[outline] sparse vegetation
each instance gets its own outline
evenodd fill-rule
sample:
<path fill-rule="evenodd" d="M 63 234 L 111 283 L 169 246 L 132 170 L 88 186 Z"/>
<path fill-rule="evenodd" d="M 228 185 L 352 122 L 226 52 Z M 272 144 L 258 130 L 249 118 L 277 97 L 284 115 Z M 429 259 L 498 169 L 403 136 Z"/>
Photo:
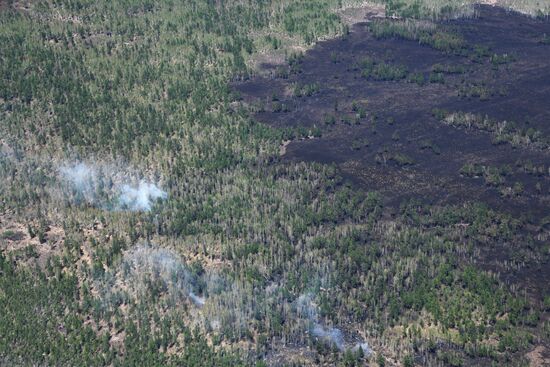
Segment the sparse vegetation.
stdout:
<path fill-rule="evenodd" d="M 361 74 L 364 78 L 380 81 L 394 81 L 401 80 L 407 77 L 408 72 L 405 66 L 400 65 L 396 65 L 383 62 L 378 62 L 371 58 L 365 58 L 360 62 Z"/>
<path fill-rule="evenodd" d="M 369 141 L 365 138 L 361 138 L 363 139 L 354 139 L 352 143 L 352 149 L 355 150 L 359 150 L 365 147 L 368 147 L 369 145 Z"/>
<path fill-rule="evenodd" d="M 460 173 L 467 177 L 483 177 L 486 184 L 490 186 L 499 187 L 503 185 L 505 181 L 506 176 L 510 175 L 512 169 L 508 166 L 499 167 L 480 165 L 482 164 L 467 164 L 462 167 Z"/>
<path fill-rule="evenodd" d="M 490 62 L 495 66 L 503 65 L 511 63 L 516 61 L 517 59 L 518 58 L 514 55 L 508 54 L 497 55 L 499 54 L 493 54 L 490 58 Z"/>
<path fill-rule="evenodd" d="M 465 98 L 478 98 L 482 101 L 486 101 L 490 99 L 493 95 L 492 90 L 483 83 L 467 83 L 459 86 L 458 91 L 458 96 Z"/>
<path fill-rule="evenodd" d="M 400 167 L 410 166 L 415 164 L 414 160 L 405 154 L 400 152 L 392 152 L 386 147 L 380 150 L 376 155 L 376 163 L 385 165 L 389 163 L 393 163 Z"/>
<path fill-rule="evenodd" d="M 443 65 L 444 64 L 436 64 L 432 66 L 432 72 L 434 73 L 449 74 L 464 74 L 465 72 L 465 67 L 461 65 L 451 65 L 447 64 Z"/>
<path fill-rule="evenodd" d="M 417 73 L 410 73 L 408 79 L 408 81 L 412 83 L 416 83 L 417 85 L 422 86 L 426 84 L 426 82 L 425 78 L 423 74 L 419 72 L 415 72 Z"/>
<path fill-rule="evenodd" d="M 312 84 L 300 85 L 296 85 L 294 91 L 294 95 L 298 97 L 305 96 L 309 97 L 319 92 L 320 88 L 320 87 L 319 83 L 310 83 Z"/>
<path fill-rule="evenodd" d="M 402 153 L 396 153 L 392 155 L 391 155 L 389 159 L 389 160 L 394 162 L 400 166 L 407 166 L 412 165 L 415 163 L 413 159 L 406 155 Z"/>
<path fill-rule="evenodd" d="M 405 18 L 428 19 L 434 20 L 443 19 L 451 19 L 475 17 L 476 13 L 474 5 L 478 3 L 474 0 L 461 1 L 463 0 L 426 1 L 408 0 L 391 0 L 386 3 L 386 14 L 390 16 L 396 16 Z M 542 19 L 547 19 L 550 12 L 550 6 L 544 2 L 533 0 L 497 0 L 496 4 L 499 6 L 524 13 Z"/>
<path fill-rule="evenodd" d="M 505 143 L 509 143 L 516 147 L 527 147 L 542 150 L 547 150 L 550 146 L 550 140 L 539 131 L 532 128 L 522 128 L 513 122 L 503 121 L 498 121 L 482 115 L 477 115 L 469 113 L 459 112 L 452 113 L 438 109 L 434 109 L 432 113 L 437 119 L 448 125 L 470 129 L 476 129 L 489 132 L 493 135 L 493 140 L 495 144 Z"/>
<path fill-rule="evenodd" d="M 526 173 L 534 176 L 541 177 L 550 175 L 550 170 L 545 164 L 539 165 L 534 164 L 531 160 L 518 160 L 515 164 L 517 168 Z"/>
<path fill-rule="evenodd" d="M 369 23 L 369 27 L 374 37 L 379 38 L 397 38 L 414 41 L 427 45 L 437 50 L 448 53 L 462 54 L 466 54 L 467 49 L 467 45 L 460 35 L 446 32 L 439 30 L 435 24 L 429 22 L 408 20 L 403 21 L 383 20 L 377 20 Z"/>
<path fill-rule="evenodd" d="M 421 141 L 420 140 L 419 147 L 422 150 L 429 150 L 433 152 L 433 153 L 437 155 L 441 154 L 441 150 L 439 146 L 431 140 L 426 139 Z"/>
<path fill-rule="evenodd" d="M 436 73 L 432 72 L 429 77 L 429 82 L 432 83 L 444 84 L 445 83 L 445 79 L 444 78 L 443 73 Z"/>

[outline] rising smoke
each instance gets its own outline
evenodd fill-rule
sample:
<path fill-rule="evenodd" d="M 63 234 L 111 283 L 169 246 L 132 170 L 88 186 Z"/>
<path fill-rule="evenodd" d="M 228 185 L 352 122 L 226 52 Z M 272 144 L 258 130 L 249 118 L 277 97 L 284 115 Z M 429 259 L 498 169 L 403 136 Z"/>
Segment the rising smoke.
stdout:
<path fill-rule="evenodd" d="M 326 327 L 318 323 L 315 323 L 311 331 L 314 336 L 320 339 L 328 342 L 328 344 L 332 344 L 336 346 L 339 350 L 343 351 L 345 348 L 345 344 L 343 334 L 339 329 L 331 327 Z"/>
<path fill-rule="evenodd" d="M 200 307 L 204 306 L 205 302 L 205 298 L 204 297 L 200 297 L 196 295 L 195 294 L 193 291 L 189 291 L 188 296 L 189 294 L 189 297 L 193 302 L 196 305 Z"/>
<path fill-rule="evenodd" d="M 77 201 L 85 200 L 87 202 L 93 202 L 97 197 L 95 187 L 98 186 L 96 171 L 84 163 L 77 163 L 72 165 L 65 165 L 60 168 L 61 175 L 66 181 L 70 182 L 73 188 L 78 196 Z"/>
<path fill-rule="evenodd" d="M 136 180 L 137 174 L 106 165 L 91 165 L 81 162 L 63 165 L 59 170 L 60 175 L 64 181 L 68 183 L 73 190 L 73 195 L 71 199 L 78 204 L 83 202 L 109 210 L 149 211 L 154 203 L 159 200 L 167 198 L 167 193 L 161 189 L 155 184 L 142 179 Z"/>
<path fill-rule="evenodd" d="M 154 291 L 159 293 L 157 297 L 161 297 L 171 304 L 187 300 L 200 307 L 205 304 L 206 299 L 197 295 L 195 287 L 198 281 L 178 254 L 167 249 L 145 245 L 138 245 L 125 253 L 120 266 L 114 270 L 111 276 L 111 281 L 108 285 L 110 292 L 124 291 L 137 298 L 149 295 L 146 293 Z"/>
<path fill-rule="evenodd" d="M 255 290 L 246 282 L 236 282 L 225 274 L 217 270 L 194 273 L 181 257 L 173 251 L 153 245 L 137 245 L 125 252 L 119 266 L 102 279 L 105 292 L 101 295 L 101 299 L 121 299 L 111 295 L 125 294 L 134 299 L 149 299 L 152 295 L 160 304 L 170 307 L 176 307 L 183 304 L 192 304 L 193 323 L 221 333 L 239 338 L 245 335 L 251 324 L 259 315 L 278 308 L 287 309 L 288 320 L 292 320 L 290 329 L 298 335 L 308 335 L 318 341 L 334 347 L 343 352 L 348 350 L 355 351 L 361 350 L 366 356 L 373 352 L 366 341 L 346 335 L 339 327 L 327 325 L 319 315 L 317 306 L 311 294 L 304 294 L 286 307 L 280 286 L 273 284 L 262 290 Z M 304 340 L 301 337 L 293 340 Z"/>
<path fill-rule="evenodd" d="M 355 351 L 361 349 L 365 355 L 371 355 L 372 351 L 367 342 L 347 343 L 341 330 L 335 327 L 327 326 L 322 324 L 317 311 L 317 307 L 313 301 L 313 296 L 310 294 L 303 294 L 296 301 L 296 307 L 299 316 L 304 317 L 309 321 L 310 325 L 309 330 L 312 336 L 325 343 L 335 346 L 338 350 L 343 351 L 350 349 Z"/>
<path fill-rule="evenodd" d="M 120 190 L 119 202 L 120 208 L 135 211 L 149 211 L 153 202 L 158 200 L 167 198 L 167 193 L 160 189 L 156 185 L 147 182 L 141 181 L 137 187 L 123 184 Z"/>

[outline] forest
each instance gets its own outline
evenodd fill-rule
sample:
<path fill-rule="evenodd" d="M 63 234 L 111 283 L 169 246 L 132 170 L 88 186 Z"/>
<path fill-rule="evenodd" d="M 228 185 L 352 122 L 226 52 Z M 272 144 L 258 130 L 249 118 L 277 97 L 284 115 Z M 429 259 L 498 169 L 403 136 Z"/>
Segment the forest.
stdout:
<path fill-rule="evenodd" d="M 521 56 L 472 44 L 459 28 L 446 25 L 456 19 L 476 20 L 480 11 L 475 2 L 451 0 L 262 0 L 115 0 L 1 0 L 0 15 L 0 365 L 17 366 L 539 366 L 550 362 L 550 176 L 549 165 L 550 129 L 536 120 L 508 118 L 466 105 L 508 96 L 506 86 L 478 82 L 478 75 L 497 78 L 522 62 Z M 438 188 L 426 193 L 383 189 L 405 181 L 424 159 L 443 160 L 450 155 L 446 142 L 422 136 L 407 150 L 400 146 L 414 137 L 398 127 L 401 117 L 387 116 L 374 97 L 348 94 L 330 83 L 349 80 L 317 71 L 310 58 L 344 70 L 356 84 L 432 89 L 447 88 L 462 104 L 446 105 L 429 98 L 419 102 L 432 126 L 466 135 L 487 134 L 487 149 L 509 149 L 509 160 L 452 160 L 453 174 L 467 187 L 458 200 L 437 200 Z M 309 56 L 323 43 L 349 40 L 363 22 L 370 42 L 398 42 L 427 50 L 439 60 L 423 69 L 389 53 L 349 56 L 337 48 L 325 59 Z M 352 161 L 299 158 L 292 152 L 320 141 L 329 145 L 342 133 L 350 134 L 339 147 L 372 163 L 372 171 L 356 169 L 369 176 L 384 169 L 397 175 L 380 185 L 362 184 Z M 498 0 L 499 7 L 548 29 L 550 2 Z M 537 34 L 532 47 L 549 47 L 547 34 Z M 370 21 L 353 17 L 370 11 L 383 13 Z M 497 199 L 477 200 L 473 188 Z"/>

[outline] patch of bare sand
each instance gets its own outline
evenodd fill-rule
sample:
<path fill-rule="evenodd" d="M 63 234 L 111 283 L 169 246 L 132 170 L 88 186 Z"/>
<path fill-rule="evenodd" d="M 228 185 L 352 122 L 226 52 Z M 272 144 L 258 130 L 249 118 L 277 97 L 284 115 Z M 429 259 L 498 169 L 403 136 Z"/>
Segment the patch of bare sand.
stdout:
<path fill-rule="evenodd" d="M 64 247 L 62 245 L 65 238 L 65 233 L 62 227 L 56 226 L 49 226 L 45 232 L 44 236 L 45 242 L 40 242 L 37 236 L 31 237 L 28 227 L 24 224 L 13 219 L 8 216 L 0 216 L 0 251 L 6 254 L 22 251 L 31 246 L 36 254 L 36 260 L 39 265 L 44 266 L 51 255 L 58 252 Z M 35 223 L 32 224 L 36 227 Z"/>
<path fill-rule="evenodd" d="M 284 140 L 280 146 L 279 151 L 280 156 L 282 156 L 286 154 L 286 150 L 287 146 L 291 143 L 291 140 Z"/>
<path fill-rule="evenodd" d="M 372 19 L 385 17 L 385 7 L 383 4 L 379 4 L 368 2 L 364 2 L 363 4 L 341 8 L 336 12 L 340 17 L 343 23 L 349 26 L 366 21 Z"/>
<path fill-rule="evenodd" d="M 550 351 L 543 345 L 538 346 L 530 352 L 525 355 L 530 362 L 529 367 L 550 367 Z"/>
<path fill-rule="evenodd" d="M 266 69 L 270 70 L 280 66 L 286 65 L 287 62 L 286 57 L 285 50 L 279 50 L 266 50 L 260 51 L 248 60 L 248 66 L 252 68 L 256 72 L 260 74 Z M 286 52 L 289 54 L 295 53 L 296 54 L 304 53 L 307 49 L 306 47 L 299 45 L 294 45 L 286 47 Z"/>
<path fill-rule="evenodd" d="M 497 6 L 504 6 L 503 4 L 499 4 L 499 0 L 480 0 L 475 3 L 482 5 Z"/>

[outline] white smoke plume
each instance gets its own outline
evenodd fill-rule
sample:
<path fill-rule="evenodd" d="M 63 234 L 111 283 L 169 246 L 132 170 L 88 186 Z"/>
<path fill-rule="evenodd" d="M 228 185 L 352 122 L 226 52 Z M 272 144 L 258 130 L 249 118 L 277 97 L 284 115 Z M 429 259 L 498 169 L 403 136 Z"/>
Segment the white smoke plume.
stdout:
<path fill-rule="evenodd" d="M 368 344 L 369 343 L 363 342 L 358 342 L 352 349 L 353 351 L 357 351 L 357 350 L 361 349 L 364 354 L 368 356 L 369 355 L 372 353 L 372 350 Z"/>
<path fill-rule="evenodd" d="M 345 350 L 345 345 L 344 338 L 342 333 L 339 329 L 331 327 L 325 327 L 319 323 L 315 323 L 311 331 L 314 336 L 329 343 L 334 345 L 341 351 Z"/>
<path fill-rule="evenodd" d="M 93 187 L 93 183 L 96 177 L 95 171 L 89 166 L 83 163 L 77 163 L 73 165 L 66 165 L 60 168 L 61 173 L 71 181 L 78 188 L 84 190 Z"/>
<path fill-rule="evenodd" d="M 171 304 L 183 301 L 187 299 L 197 306 L 202 307 L 206 302 L 205 298 L 196 295 L 195 288 L 197 280 L 177 253 L 163 248 L 146 245 L 138 245 L 125 253 L 120 266 L 113 270 L 104 286 L 104 290 L 110 292 L 124 291 L 137 298 L 147 295 L 155 287 L 159 297 Z"/>
<path fill-rule="evenodd" d="M 346 342 L 343 332 L 336 327 L 326 326 L 321 323 L 317 310 L 317 306 L 313 303 L 313 298 L 311 294 L 302 294 L 296 301 L 296 306 L 299 316 L 307 318 L 310 323 L 310 331 L 313 336 L 326 343 L 337 347 L 341 352 L 349 349 L 356 351 L 360 348 L 366 356 L 373 352 L 366 342 L 357 343 L 353 346 Z"/>
<path fill-rule="evenodd" d="M 92 202 L 96 199 L 95 188 L 97 185 L 97 175 L 94 169 L 83 163 L 78 163 L 71 165 L 65 165 L 60 168 L 60 173 L 65 180 L 71 183 L 75 191 L 80 195 L 82 195 L 82 199 L 88 202 Z M 81 197 L 77 199 L 80 201 Z"/>
<path fill-rule="evenodd" d="M 135 178 L 137 174 L 105 165 L 92 165 L 80 162 L 69 164 L 65 164 L 59 170 L 60 175 L 70 186 L 74 191 L 74 200 L 78 203 L 84 202 L 110 210 L 150 211 L 154 203 L 158 200 L 162 200 L 167 198 L 167 193 L 161 189 L 155 184 L 142 179 L 137 182 Z"/>
<path fill-rule="evenodd" d="M 189 291 L 189 297 L 193 302 L 196 305 L 200 307 L 204 306 L 205 302 L 205 298 L 197 296 L 193 291 Z"/>
<path fill-rule="evenodd" d="M 156 185 L 147 182 L 141 181 L 137 187 L 126 184 L 122 185 L 120 190 L 119 203 L 121 208 L 136 211 L 150 211 L 152 203 L 159 199 L 167 199 L 167 193 L 160 189 Z"/>

